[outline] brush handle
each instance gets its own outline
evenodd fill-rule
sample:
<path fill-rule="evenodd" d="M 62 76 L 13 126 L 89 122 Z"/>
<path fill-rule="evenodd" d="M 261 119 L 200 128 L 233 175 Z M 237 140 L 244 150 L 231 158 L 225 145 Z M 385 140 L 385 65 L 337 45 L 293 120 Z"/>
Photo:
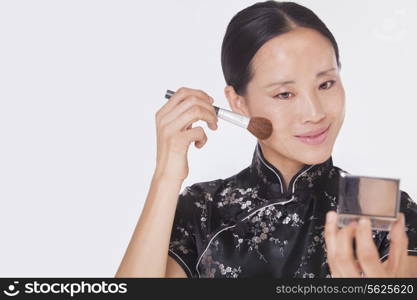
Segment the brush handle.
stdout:
<path fill-rule="evenodd" d="M 218 117 L 231 123 L 244 128 L 246 129 L 247 128 L 250 121 L 250 118 L 249 118 L 245 116 L 226 109 L 220 108 L 216 106 L 214 106 L 216 113 Z"/>
<path fill-rule="evenodd" d="M 245 116 L 226 109 L 220 108 L 214 105 L 213 106 L 215 109 L 216 115 L 220 118 L 231 123 L 244 128 L 246 129 L 247 128 L 250 121 L 250 118 L 249 118 Z M 175 92 L 168 89 L 165 95 L 165 98 L 169 99 Z"/>

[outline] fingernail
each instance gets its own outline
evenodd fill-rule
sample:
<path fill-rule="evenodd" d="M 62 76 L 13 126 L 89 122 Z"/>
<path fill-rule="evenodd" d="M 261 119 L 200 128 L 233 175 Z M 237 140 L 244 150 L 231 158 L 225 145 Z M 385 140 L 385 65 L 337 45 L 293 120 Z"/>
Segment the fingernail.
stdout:
<path fill-rule="evenodd" d="M 327 223 L 332 222 L 336 221 L 335 220 L 336 215 L 334 214 L 336 213 L 332 212 L 329 211 L 326 216 L 326 221 Z"/>
<path fill-rule="evenodd" d="M 370 220 L 367 218 L 361 217 L 359 220 L 359 225 L 364 226 L 369 226 L 370 224 Z"/>

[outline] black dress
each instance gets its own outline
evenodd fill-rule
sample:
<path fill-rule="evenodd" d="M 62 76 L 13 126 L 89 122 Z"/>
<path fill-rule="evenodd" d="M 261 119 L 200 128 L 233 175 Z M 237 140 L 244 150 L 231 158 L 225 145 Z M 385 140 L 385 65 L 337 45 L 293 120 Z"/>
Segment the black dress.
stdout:
<path fill-rule="evenodd" d="M 186 187 L 179 196 L 169 246 L 169 255 L 180 264 L 188 276 L 193 278 L 214 277 L 240 278 L 245 277 L 271 277 L 275 278 L 288 277 L 331 277 L 325 249 L 324 232 L 325 215 L 330 210 L 336 210 L 338 201 L 337 196 L 339 171 L 345 171 L 333 165 L 332 157 L 320 164 L 306 165 L 291 179 L 288 191 L 282 183 L 283 176 L 263 155 L 259 143 L 257 143 L 251 165 L 229 178 L 197 183 Z M 406 192 L 401 191 L 401 200 L 400 211 L 405 212 L 407 233 L 409 240 L 408 255 L 417 255 L 417 205 Z M 382 262 L 387 258 L 389 247 L 389 232 L 373 230 L 373 237 Z"/>

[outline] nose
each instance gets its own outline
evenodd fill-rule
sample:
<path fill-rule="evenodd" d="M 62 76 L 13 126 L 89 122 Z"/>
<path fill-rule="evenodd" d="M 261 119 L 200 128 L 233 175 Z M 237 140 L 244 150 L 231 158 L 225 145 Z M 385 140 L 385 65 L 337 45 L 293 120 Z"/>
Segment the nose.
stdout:
<path fill-rule="evenodd" d="M 314 95 L 310 95 L 305 97 L 303 113 L 302 122 L 305 123 L 309 122 L 314 123 L 319 123 L 322 119 L 326 117 L 326 115 L 321 102 L 319 98 Z"/>

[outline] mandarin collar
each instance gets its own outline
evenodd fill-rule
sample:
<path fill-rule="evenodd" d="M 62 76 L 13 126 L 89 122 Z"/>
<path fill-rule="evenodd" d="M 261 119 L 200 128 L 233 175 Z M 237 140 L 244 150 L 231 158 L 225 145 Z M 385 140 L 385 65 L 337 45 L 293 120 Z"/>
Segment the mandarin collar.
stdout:
<path fill-rule="evenodd" d="M 251 172 L 260 186 L 264 197 L 271 198 L 291 199 L 295 195 L 318 187 L 321 183 L 321 181 L 333 166 L 332 156 L 322 163 L 310 165 L 305 164 L 291 179 L 288 188 L 283 184 L 284 180 L 282 174 L 279 169 L 270 163 L 264 156 L 259 142 L 257 142 L 253 156 L 251 166 L 250 165 Z"/>

